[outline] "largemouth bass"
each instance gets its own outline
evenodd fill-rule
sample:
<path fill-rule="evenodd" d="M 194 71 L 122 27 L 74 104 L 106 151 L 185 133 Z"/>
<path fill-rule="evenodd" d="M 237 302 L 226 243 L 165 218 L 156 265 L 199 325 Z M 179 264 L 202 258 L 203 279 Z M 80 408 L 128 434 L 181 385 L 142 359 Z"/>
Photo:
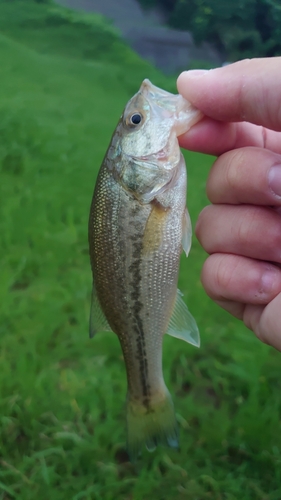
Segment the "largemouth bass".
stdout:
<path fill-rule="evenodd" d="M 180 255 L 183 249 L 188 256 L 191 243 L 191 223 L 186 207 L 186 190 L 187 184 L 185 163 L 179 147 L 177 137 L 185 132 L 202 117 L 201 113 L 181 96 L 172 94 L 156 87 L 145 79 L 137 94 L 128 102 L 113 135 L 98 175 L 90 211 L 89 228 L 89 240 L 91 264 L 94 280 L 90 320 L 90 336 L 99 331 L 113 331 L 118 335 L 125 361 L 128 383 L 127 406 L 127 445 L 130 458 L 135 460 L 143 444 L 152 451 L 159 442 L 175 448 L 178 444 L 177 428 L 172 399 L 164 382 L 162 370 L 162 338 L 165 333 L 184 340 L 196 346 L 200 343 L 198 328 L 177 290 Z"/>

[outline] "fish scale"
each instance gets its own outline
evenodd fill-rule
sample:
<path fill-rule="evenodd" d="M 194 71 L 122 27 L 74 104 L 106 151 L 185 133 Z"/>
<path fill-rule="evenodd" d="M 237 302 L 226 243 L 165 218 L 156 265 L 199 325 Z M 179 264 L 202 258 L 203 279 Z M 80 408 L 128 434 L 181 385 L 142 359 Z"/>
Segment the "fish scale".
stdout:
<path fill-rule="evenodd" d="M 96 184 L 90 212 L 89 229 L 90 256 L 94 281 L 90 329 L 92 335 L 98 330 L 110 330 L 117 334 L 123 351 L 128 383 L 127 408 L 127 438 L 129 454 L 134 461 L 144 443 L 150 451 L 159 443 L 177 446 L 177 427 L 172 400 L 164 382 L 162 368 L 162 342 L 165 332 L 199 346 L 199 333 L 195 322 L 177 292 L 179 261 L 182 248 L 189 245 L 191 228 L 186 210 L 186 171 L 184 159 L 180 152 L 176 136 L 183 128 L 183 109 L 187 108 L 184 129 L 200 118 L 200 113 L 192 108 L 181 96 L 175 96 L 159 89 L 146 80 L 137 94 L 129 102 L 118 124 L 100 170 Z"/>

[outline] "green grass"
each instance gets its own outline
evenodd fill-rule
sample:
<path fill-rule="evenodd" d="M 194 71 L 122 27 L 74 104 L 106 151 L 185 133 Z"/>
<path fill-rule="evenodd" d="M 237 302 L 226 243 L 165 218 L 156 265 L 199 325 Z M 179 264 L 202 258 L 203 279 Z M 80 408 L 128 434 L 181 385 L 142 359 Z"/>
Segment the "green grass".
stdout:
<path fill-rule="evenodd" d="M 87 243 L 87 219 L 94 183 L 103 156 L 123 106 L 146 75 L 164 88 L 174 88 L 175 82 L 165 78 L 127 49 L 126 61 L 121 57 L 113 65 L 109 46 L 98 57 L 83 53 L 87 42 L 78 36 L 79 24 L 69 23 L 67 36 L 60 25 L 51 41 L 48 23 L 35 38 L 32 22 L 20 28 L 24 3 L 26 16 L 44 16 L 52 6 L 14 1 L 0 3 L 0 83 L 0 238 L 1 242 L 0 311 L 1 362 L 0 381 L 0 500 L 145 500 L 149 499 L 198 500 L 281 500 L 281 457 L 280 412 L 281 407 L 280 354 L 258 342 L 254 335 L 212 303 L 206 296 L 200 284 L 200 271 L 205 255 L 195 238 L 189 259 L 182 258 L 179 285 L 201 330 L 202 347 L 198 350 L 169 337 L 165 338 L 163 355 L 165 378 L 174 400 L 180 427 L 181 451 L 159 448 L 153 455 L 145 451 L 136 467 L 128 462 L 125 450 L 125 410 L 126 376 L 118 340 L 113 334 L 99 334 L 92 340 L 88 340 L 88 322 L 91 282 Z M 205 156 L 186 153 L 189 176 L 188 202 L 193 222 L 206 202 L 205 181 L 212 159 Z M 73 38 L 79 46 L 66 48 Z"/>

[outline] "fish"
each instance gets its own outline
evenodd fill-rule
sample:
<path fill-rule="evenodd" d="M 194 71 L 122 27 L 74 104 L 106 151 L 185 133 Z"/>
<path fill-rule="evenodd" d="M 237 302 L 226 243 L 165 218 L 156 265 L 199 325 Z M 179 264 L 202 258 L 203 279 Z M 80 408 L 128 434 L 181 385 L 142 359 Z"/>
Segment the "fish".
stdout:
<path fill-rule="evenodd" d="M 182 250 L 188 255 L 191 244 L 191 221 L 186 206 L 187 175 L 185 161 L 179 147 L 178 138 L 202 118 L 202 114 L 180 95 L 175 95 L 153 85 L 149 80 L 145 78 L 139 90 L 127 103 L 115 130 L 98 174 L 91 205 L 89 220 L 89 249 L 93 280 L 93 286 L 90 317 L 90 337 L 101 331 L 113 331 L 120 341 L 127 373 L 127 448 L 130 459 L 135 462 L 144 445 L 152 452 L 160 443 L 174 448 L 178 447 L 178 430 L 172 398 L 164 382 L 162 367 L 162 341 L 165 333 L 199 347 L 200 337 L 196 322 L 190 313 L 177 288 L 180 257 Z"/>

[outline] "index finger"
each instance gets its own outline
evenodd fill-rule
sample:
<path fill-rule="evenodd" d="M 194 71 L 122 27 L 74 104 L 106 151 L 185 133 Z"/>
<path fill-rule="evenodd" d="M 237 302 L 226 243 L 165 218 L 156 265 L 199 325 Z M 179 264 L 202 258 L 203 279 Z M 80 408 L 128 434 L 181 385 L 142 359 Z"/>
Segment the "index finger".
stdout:
<path fill-rule="evenodd" d="M 192 71 L 182 73 L 178 79 L 178 89 L 180 93 L 207 116 L 216 120 L 227 122 L 238 122 L 245 121 L 281 132 L 281 57 L 274 58 L 245 60 L 220 68 L 204 72 Z"/>
<path fill-rule="evenodd" d="M 190 150 L 218 156 L 230 150 L 245 147 L 256 147 L 268 149 L 276 153 L 281 154 L 281 133 L 259 126 L 246 122 L 234 123 L 224 122 L 212 119 L 205 116 L 202 120 L 192 127 L 186 134 L 182 135 L 179 139 L 180 146 Z"/>

